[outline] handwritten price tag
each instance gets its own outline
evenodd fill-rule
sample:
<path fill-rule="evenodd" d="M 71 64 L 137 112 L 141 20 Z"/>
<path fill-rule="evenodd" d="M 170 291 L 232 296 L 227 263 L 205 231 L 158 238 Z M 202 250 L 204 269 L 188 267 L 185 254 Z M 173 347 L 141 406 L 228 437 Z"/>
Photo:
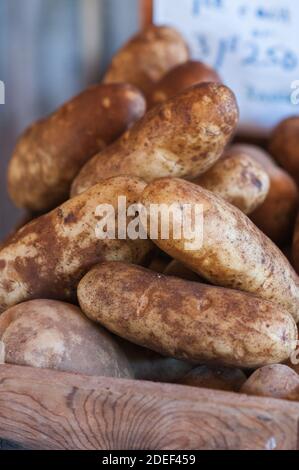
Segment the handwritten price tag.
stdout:
<path fill-rule="evenodd" d="M 154 19 L 156 24 L 167 24 L 172 25 L 181 31 L 190 43 L 193 57 L 206 62 L 217 69 L 226 84 L 232 88 L 237 96 L 241 111 L 241 130 L 246 133 L 265 134 L 282 119 L 290 115 L 299 114 L 298 100 L 292 99 L 299 79 L 299 3 L 293 0 L 222 0 L 154 0 Z"/>

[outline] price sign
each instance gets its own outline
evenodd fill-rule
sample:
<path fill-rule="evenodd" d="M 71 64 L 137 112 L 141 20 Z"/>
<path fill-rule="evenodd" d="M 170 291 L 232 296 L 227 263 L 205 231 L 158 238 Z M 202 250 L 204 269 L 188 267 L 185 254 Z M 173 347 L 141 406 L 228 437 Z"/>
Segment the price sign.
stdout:
<path fill-rule="evenodd" d="M 192 56 L 207 63 L 216 68 L 225 83 L 233 89 L 237 96 L 241 112 L 241 131 L 249 133 L 266 134 L 282 119 L 290 115 L 299 114 L 298 96 L 299 95 L 299 2 L 292 0 L 224 0 L 153 0 L 153 17 L 155 23 L 172 25 L 182 32 L 191 45 Z"/>

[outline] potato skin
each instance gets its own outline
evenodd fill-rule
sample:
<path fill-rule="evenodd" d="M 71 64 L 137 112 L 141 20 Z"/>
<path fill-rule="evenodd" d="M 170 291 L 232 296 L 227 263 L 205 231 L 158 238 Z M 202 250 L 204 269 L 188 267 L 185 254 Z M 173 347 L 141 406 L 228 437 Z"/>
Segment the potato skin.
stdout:
<path fill-rule="evenodd" d="M 186 62 L 190 55 L 188 46 L 182 36 L 175 29 L 164 26 L 153 26 L 151 25 L 139 33 L 126 43 L 114 56 L 104 78 L 104 83 L 115 83 L 126 82 L 135 85 L 146 95 L 150 92 L 154 84 L 171 69 L 179 64 Z"/>
<path fill-rule="evenodd" d="M 51 300 L 34 300 L 20 304 L 9 309 L 0 317 L 0 340 L 4 344 L 5 362 L 11 364 L 53 369 L 69 372 L 110 377 L 132 378 L 133 374 L 130 365 L 118 344 L 108 332 L 89 321 L 78 307 L 62 302 Z"/>
<path fill-rule="evenodd" d="M 162 103 L 181 92 L 190 87 L 197 84 L 207 82 L 212 82 L 221 83 L 221 79 L 216 71 L 202 62 L 190 60 L 173 68 L 164 76 L 161 79 L 153 88 L 148 98 L 148 106 L 149 108 Z"/>
<path fill-rule="evenodd" d="M 214 368 L 203 365 L 194 369 L 186 374 L 178 383 L 184 385 L 195 387 L 226 391 L 235 392 L 239 392 L 242 385 L 246 382 L 247 378 L 245 374 L 240 369 L 224 368 L 226 367 L 218 368 Z"/>
<path fill-rule="evenodd" d="M 68 301 L 75 301 L 77 284 L 83 275 L 95 264 L 104 260 L 118 260 L 139 263 L 151 247 L 149 240 L 106 240 L 98 239 L 95 232 L 97 221 L 95 210 L 99 204 L 111 204 L 117 209 L 118 195 L 126 195 L 128 205 L 138 201 L 145 184 L 142 180 L 132 177 L 124 176 L 105 181 L 92 188 L 87 192 L 70 200 L 51 212 L 33 221 L 18 231 L 0 251 L 0 312 L 22 301 L 40 298 L 44 298 Z"/>
<path fill-rule="evenodd" d="M 183 237 L 176 240 L 173 236 L 173 228 L 170 224 L 169 239 L 161 239 L 161 226 L 158 240 L 153 240 L 158 247 L 200 275 L 207 279 L 213 284 L 240 290 L 254 294 L 266 300 L 272 301 L 290 312 L 296 321 L 299 322 L 299 285 L 297 275 L 285 257 L 272 241 L 265 236 L 243 213 L 214 194 L 194 184 L 183 180 L 172 178 L 164 178 L 148 184 L 142 196 L 141 201 L 147 210 L 151 204 L 201 204 L 203 209 L 203 226 L 196 229 L 198 233 L 202 233 L 203 227 L 203 243 L 201 248 L 186 250 L 184 245 L 191 242 Z"/>
<path fill-rule="evenodd" d="M 158 274 L 141 267 L 114 262 L 106 262 L 93 268 L 81 281 L 78 287 L 78 298 L 82 310 L 88 317 L 104 326 L 112 332 L 132 342 L 155 351 L 166 356 L 197 363 L 210 362 L 233 367 L 252 367 L 284 361 L 296 349 L 297 328 L 291 315 L 276 305 L 247 294 L 231 290 L 208 286 Z"/>
<path fill-rule="evenodd" d="M 110 85 L 97 85 L 89 88 L 65 104 L 48 117 L 39 121 L 26 130 L 19 140 L 13 154 L 8 171 L 8 188 L 10 196 L 17 206 L 33 211 L 48 211 L 67 199 L 72 181 L 86 162 L 98 152 L 118 138 L 137 120 L 144 115 L 146 105 L 143 95 L 135 88 L 127 84 L 112 84 Z"/>
<path fill-rule="evenodd" d="M 266 198 L 262 205 L 255 210 L 250 216 L 255 225 L 277 244 L 281 246 L 288 242 L 291 238 L 298 208 L 299 195 L 296 183 L 288 173 L 276 165 L 275 161 L 264 151 L 260 148 L 252 145 L 239 144 L 231 147 L 228 152 L 239 154 L 240 152 L 245 154 L 256 160 L 265 169 L 269 176 L 270 180 L 270 189 Z"/>
<path fill-rule="evenodd" d="M 269 144 L 269 152 L 273 157 L 295 180 L 298 186 L 299 182 L 299 116 L 293 116 L 282 121 L 273 131 Z"/>
<path fill-rule="evenodd" d="M 264 367 L 254 372 L 241 388 L 241 393 L 258 396 L 270 397 L 282 399 L 288 399 L 289 395 L 293 393 L 299 386 L 299 376 L 295 371 L 285 365 L 279 364 Z"/>
<path fill-rule="evenodd" d="M 163 176 L 177 176 L 192 179 L 208 170 L 220 157 L 225 147 L 230 140 L 237 125 L 239 113 L 235 97 L 227 87 L 217 84 L 205 83 L 191 88 L 162 104 L 152 109 L 121 138 L 114 144 L 98 154 L 85 165 L 74 182 L 72 189 L 73 196 L 80 193 L 103 179 L 121 174 L 130 174 L 141 177 L 148 182 Z"/>
<path fill-rule="evenodd" d="M 243 153 L 230 153 L 228 150 L 224 155 L 210 170 L 192 182 L 220 196 L 225 200 L 238 208 L 245 214 L 250 214 L 263 203 L 268 193 L 270 186 L 270 181 L 268 175 L 261 165 L 256 162 L 250 157 Z"/>

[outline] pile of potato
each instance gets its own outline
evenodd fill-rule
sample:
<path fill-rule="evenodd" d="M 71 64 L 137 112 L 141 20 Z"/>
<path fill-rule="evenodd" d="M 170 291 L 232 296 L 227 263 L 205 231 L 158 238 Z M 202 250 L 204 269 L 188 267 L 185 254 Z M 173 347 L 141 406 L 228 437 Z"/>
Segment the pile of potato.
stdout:
<path fill-rule="evenodd" d="M 299 116 L 284 121 L 273 131 L 268 151 L 236 140 L 239 112 L 235 96 L 214 70 L 202 63 L 191 60 L 188 45 L 173 28 L 151 26 L 132 39 L 116 54 L 102 82 L 83 92 L 48 117 L 31 126 L 19 139 L 8 169 L 8 190 L 15 204 L 29 212 L 32 220 L 16 231 L 2 244 L 0 252 L 0 348 L 2 362 L 95 375 L 162 381 L 260 395 L 299 400 L 299 367 L 294 366 L 298 345 L 299 295 L 299 222 L 295 225 L 298 208 L 299 156 Z M 201 204 L 204 209 L 204 244 L 196 250 L 186 250 L 185 238 L 177 240 L 172 232 L 167 240 L 159 233 L 158 240 L 98 239 L 95 234 L 96 208 L 99 204 L 111 204 L 117 212 L 119 196 L 126 196 L 128 204 Z"/>

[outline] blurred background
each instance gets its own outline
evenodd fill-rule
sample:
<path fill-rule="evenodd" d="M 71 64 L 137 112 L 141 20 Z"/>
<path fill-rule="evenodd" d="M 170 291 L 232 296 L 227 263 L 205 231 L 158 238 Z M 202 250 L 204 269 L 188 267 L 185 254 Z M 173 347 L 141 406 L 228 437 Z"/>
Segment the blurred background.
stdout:
<path fill-rule="evenodd" d="M 139 29 L 140 21 L 139 0 L 0 0 L 0 80 L 5 83 L 5 105 L 0 105 L 0 240 L 6 236 L 21 216 L 9 200 L 6 189 L 6 167 L 17 137 L 31 122 L 46 114 L 90 84 L 100 80 L 104 69 L 116 49 L 131 35 Z"/>

